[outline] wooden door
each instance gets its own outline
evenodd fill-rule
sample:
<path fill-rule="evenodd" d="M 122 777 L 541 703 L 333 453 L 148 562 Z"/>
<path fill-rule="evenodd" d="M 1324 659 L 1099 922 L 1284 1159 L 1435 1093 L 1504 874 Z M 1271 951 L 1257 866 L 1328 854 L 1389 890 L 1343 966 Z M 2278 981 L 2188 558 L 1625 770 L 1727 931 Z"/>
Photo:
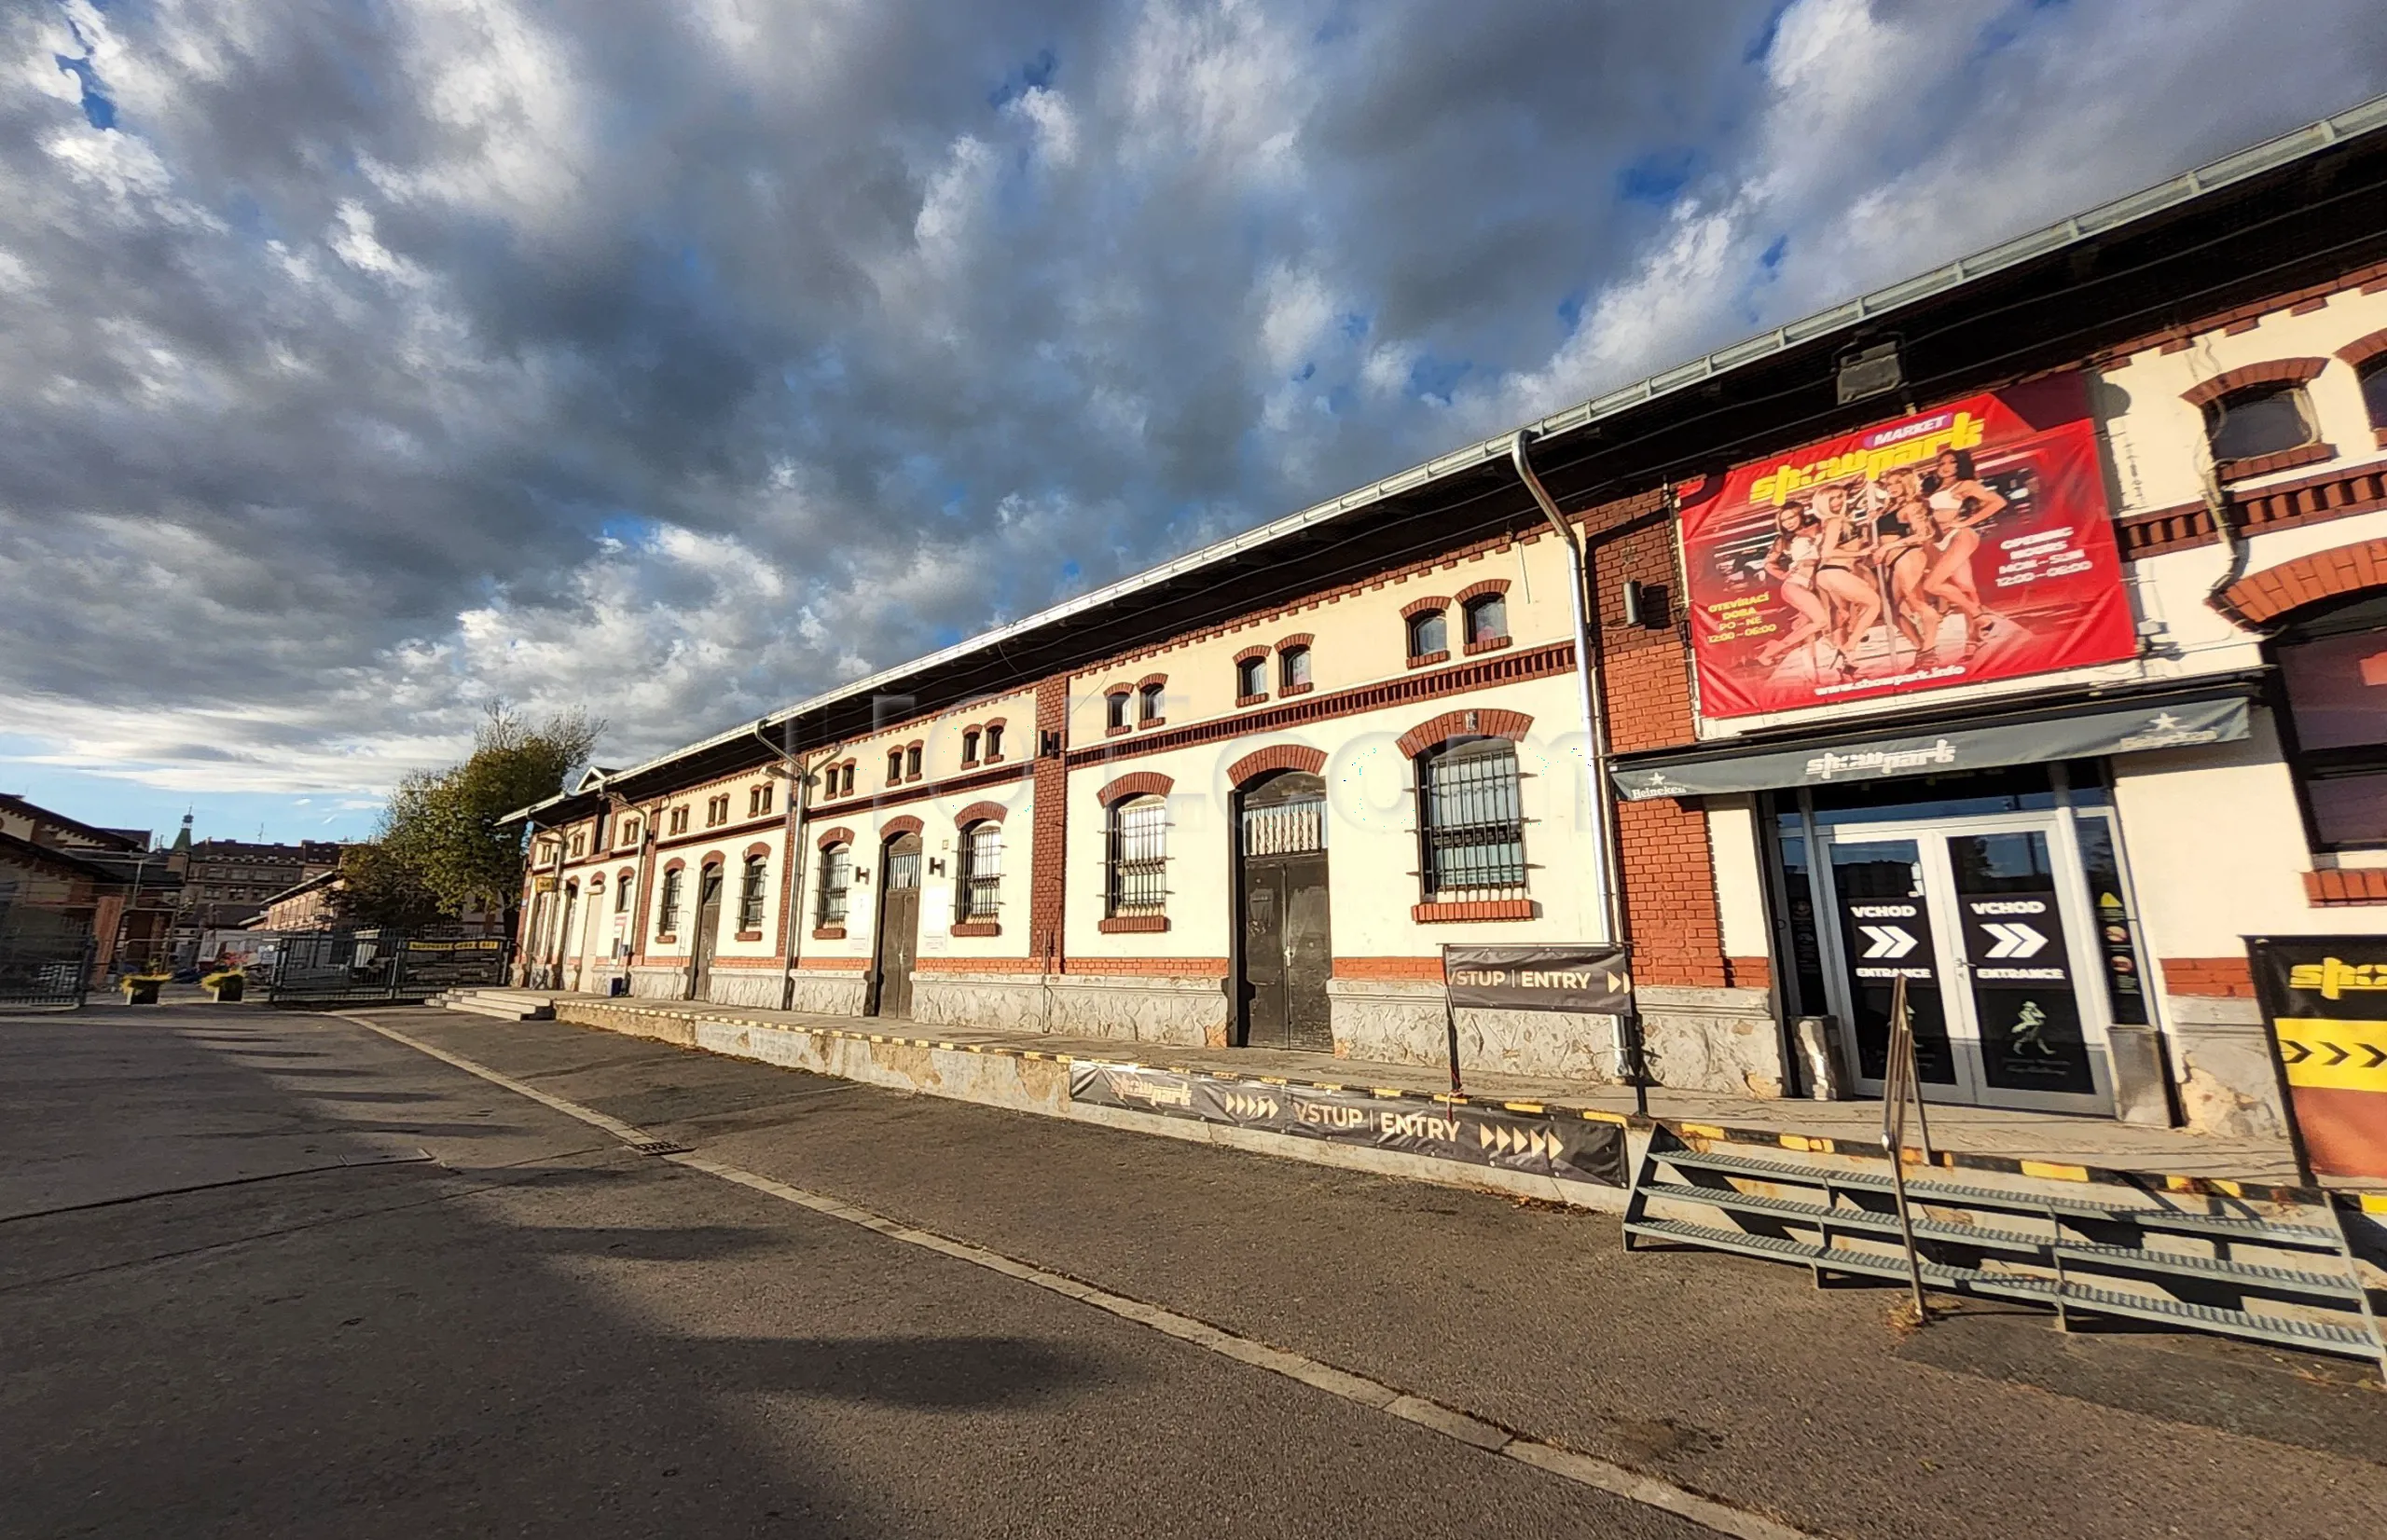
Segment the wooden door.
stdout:
<path fill-rule="evenodd" d="M 1297 771 L 1277 776 L 1239 798 L 1237 831 L 1241 919 L 1239 987 L 1241 1040 L 1247 1046 L 1331 1051 L 1332 1043 L 1327 983 L 1332 971 L 1323 780 Z"/>
<path fill-rule="evenodd" d="M 701 878 L 692 968 L 691 998 L 697 1001 L 709 1000 L 710 973 L 718 941 L 724 870 L 718 864 L 705 867 Z"/>
<path fill-rule="evenodd" d="M 913 974 L 917 955 L 922 853 L 922 837 L 915 833 L 903 835 L 884 846 L 879 914 L 876 945 L 874 1015 L 904 1018 L 911 1016 Z"/>

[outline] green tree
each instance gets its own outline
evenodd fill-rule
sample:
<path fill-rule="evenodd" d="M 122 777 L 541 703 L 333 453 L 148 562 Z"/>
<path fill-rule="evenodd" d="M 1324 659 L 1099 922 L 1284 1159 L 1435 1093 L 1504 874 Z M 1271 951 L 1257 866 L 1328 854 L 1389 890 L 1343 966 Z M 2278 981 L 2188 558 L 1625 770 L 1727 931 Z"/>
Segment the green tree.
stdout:
<path fill-rule="evenodd" d="M 414 928 L 452 917 L 416 871 L 384 845 L 377 842 L 361 842 L 345 847 L 330 906 L 345 924 Z"/>
<path fill-rule="evenodd" d="M 385 809 L 377 844 L 387 861 L 403 872 L 449 914 L 477 908 L 513 914 L 520 892 L 525 829 L 520 825 L 500 825 L 504 816 L 561 791 L 568 774 L 586 762 L 606 723 L 574 708 L 533 728 L 501 702 L 490 706 L 468 761 L 444 771 L 413 773 L 400 782 Z"/>

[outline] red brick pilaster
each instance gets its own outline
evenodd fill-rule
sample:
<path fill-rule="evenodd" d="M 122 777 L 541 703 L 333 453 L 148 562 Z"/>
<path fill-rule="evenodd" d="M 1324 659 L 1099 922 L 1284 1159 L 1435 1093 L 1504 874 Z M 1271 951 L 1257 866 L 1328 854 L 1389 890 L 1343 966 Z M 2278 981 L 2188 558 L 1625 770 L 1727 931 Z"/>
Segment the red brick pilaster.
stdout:
<path fill-rule="evenodd" d="M 1064 908 L 1067 871 L 1067 775 L 1062 755 L 1043 751 L 1046 734 L 1065 742 L 1068 724 L 1069 694 L 1066 675 L 1040 680 L 1035 691 L 1033 736 L 1026 749 L 1032 758 L 1031 786 L 1033 794 L 1028 942 L 1029 956 L 1041 960 L 1046 971 L 1060 972 L 1064 959 Z"/>

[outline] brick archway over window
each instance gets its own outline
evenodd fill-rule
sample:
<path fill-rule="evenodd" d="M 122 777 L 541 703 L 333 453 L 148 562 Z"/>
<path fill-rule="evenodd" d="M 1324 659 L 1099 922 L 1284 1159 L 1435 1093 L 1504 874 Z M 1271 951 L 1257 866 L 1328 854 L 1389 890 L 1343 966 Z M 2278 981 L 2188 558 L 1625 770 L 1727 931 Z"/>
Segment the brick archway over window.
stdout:
<path fill-rule="evenodd" d="M 851 844 L 856 836 L 849 828 L 839 826 L 821 832 L 817 839 L 817 847 L 824 849 L 838 844 Z"/>
<path fill-rule="evenodd" d="M 887 820 L 880 828 L 879 836 L 882 841 L 890 840 L 905 834 L 923 834 L 925 826 L 920 818 L 905 814 Z"/>
<path fill-rule="evenodd" d="M 955 817 L 956 827 L 965 829 L 976 823 L 990 821 L 1000 823 L 1003 820 L 1007 810 L 1003 805 L 990 801 L 979 801 L 965 807 Z"/>
<path fill-rule="evenodd" d="M 1147 795 L 1168 795 L 1173 786 L 1173 777 L 1153 772 L 1136 772 L 1122 777 L 1103 786 L 1097 793 L 1097 800 L 1106 807 L 1129 797 Z"/>
<path fill-rule="evenodd" d="M 1227 777 L 1231 786 L 1239 789 L 1263 775 L 1289 770 L 1321 775 L 1329 758 L 1324 751 L 1302 745 L 1272 745 L 1242 757 L 1229 766 Z"/>
<path fill-rule="evenodd" d="M 743 858 L 749 859 L 758 856 L 766 857 L 771 854 L 772 846 L 765 842 L 755 842 L 745 848 L 742 854 Z"/>
<path fill-rule="evenodd" d="M 1449 608 L 1452 601 L 1447 596 L 1427 596 L 1412 600 L 1401 609 L 1400 613 L 1405 621 L 1425 611 Z"/>
<path fill-rule="evenodd" d="M 1404 755 L 1413 759 L 1455 738 L 1498 737 L 1517 742 L 1531 729 L 1532 717 L 1515 711 L 1494 708 L 1443 712 L 1402 735 L 1397 742 Z"/>
<path fill-rule="evenodd" d="M 1472 584 L 1458 591 L 1455 598 L 1456 602 L 1463 605 L 1478 598 L 1493 594 L 1504 595 L 1511 585 L 1510 579 L 1487 579 Z"/>
<path fill-rule="evenodd" d="M 2336 356 L 2350 366 L 2359 368 L 2382 353 L 2387 353 L 2387 328 L 2381 328 L 2357 339 L 2338 350 Z"/>
<path fill-rule="evenodd" d="M 2306 383 L 2320 374 L 2329 362 L 2325 358 L 2303 357 L 2268 361 L 2240 366 L 2203 382 L 2183 393 L 2183 399 L 2199 409 L 2232 392 L 2256 385 Z"/>
<path fill-rule="evenodd" d="M 2387 584 L 2387 539 L 2378 539 L 2310 554 L 2247 575 L 2223 592 L 2217 606 L 2249 628 L 2266 625 L 2295 610 L 2315 602 Z"/>

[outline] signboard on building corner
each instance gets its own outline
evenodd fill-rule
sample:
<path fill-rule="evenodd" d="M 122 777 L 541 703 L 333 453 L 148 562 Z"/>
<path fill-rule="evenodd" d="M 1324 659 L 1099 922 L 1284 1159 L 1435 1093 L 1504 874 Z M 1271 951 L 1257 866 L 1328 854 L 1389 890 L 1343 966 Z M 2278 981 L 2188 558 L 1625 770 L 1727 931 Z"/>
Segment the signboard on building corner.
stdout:
<path fill-rule="evenodd" d="M 1442 948 L 1448 1003 L 1453 1009 L 1517 1010 L 1607 1015 L 1627 1015 L 1633 1009 L 1627 950 L 1617 945 L 1561 944 L 1446 944 Z"/>
<path fill-rule="evenodd" d="M 2387 1177 L 2387 936 L 2252 938 L 2248 942 L 2256 996 L 2274 1043 L 2302 1161 L 2314 1175 Z"/>
<path fill-rule="evenodd" d="M 1702 715 L 1722 719 L 1938 689 L 2129 659 L 2138 651 L 2083 380 L 2068 374 L 1965 399 L 1732 469 L 1681 509 L 1687 593 Z"/>

